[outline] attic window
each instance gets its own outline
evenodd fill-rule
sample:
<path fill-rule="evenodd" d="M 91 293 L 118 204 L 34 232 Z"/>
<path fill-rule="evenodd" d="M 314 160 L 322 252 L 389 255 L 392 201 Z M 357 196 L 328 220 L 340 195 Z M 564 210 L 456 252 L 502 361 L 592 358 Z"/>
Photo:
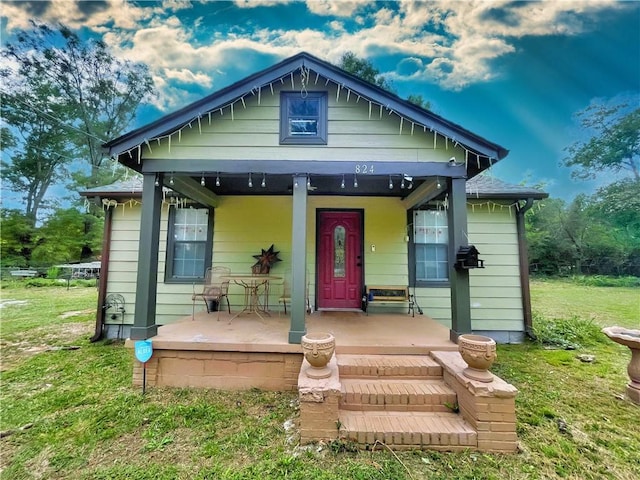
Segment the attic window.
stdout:
<path fill-rule="evenodd" d="M 306 92 L 302 94 L 298 92 L 281 92 L 280 117 L 280 144 L 327 144 L 327 92 Z"/>

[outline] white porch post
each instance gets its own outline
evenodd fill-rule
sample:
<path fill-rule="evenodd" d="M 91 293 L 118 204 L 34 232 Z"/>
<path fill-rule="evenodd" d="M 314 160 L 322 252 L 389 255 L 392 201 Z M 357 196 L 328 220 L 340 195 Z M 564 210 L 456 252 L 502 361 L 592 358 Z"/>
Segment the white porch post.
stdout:
<path fill-rule="evenodd" d="M 291 319 L 289 337 L 289 343 L 301 343 L 301 339 L 306 333 L 305 317 L 306 313 L 306 254 L 307 232 L 307 175 L 295 175 L 293 180 L 294 184 L 293 193 L 292 238 L 291 297 Z"/>
<path fill-rule="evenodd" d="M 452 178 L 449 183 L 450 189 L 448 217 L 449 225 L 450 265 L 449 269 L 451 290 L 451 303 L 452 325 L 450 333 L 451 340 L 457 342 L 458 335 L 471 332 L 470 296 L 469 279 L 469 270 L 463 269 L 456 269 L 454 265 L 457 253 L 460 247 L 468 245 L 467 228 L 466 183 L 466 178 Z"/>
<path fill-rule="evenodd" d="M 157 274 L 161 209 L 162 199 L 162 187 L 155 185 L 156 175 L 152 173 L 145 173 L 143 179 L 142 210 L 141 214 L 137 280 L 134 323 L 131 329 L 130 338 L 134 340 L 145 340 L 157 334 L 157 325 L 155 324 L 156 308 Z M 162 185 L 162 174 L 159 174 L 159 185 Z"/>

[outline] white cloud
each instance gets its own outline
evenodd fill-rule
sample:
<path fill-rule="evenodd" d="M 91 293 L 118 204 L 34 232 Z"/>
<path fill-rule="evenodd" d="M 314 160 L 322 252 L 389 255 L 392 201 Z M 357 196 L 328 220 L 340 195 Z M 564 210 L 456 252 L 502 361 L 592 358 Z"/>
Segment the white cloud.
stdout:
<path fill-rule="evenodd" d="M 29 26 L 28 19 L 36 13 L 40 20 L 52 23 L 62 21 L 73 28 L 88 28 L 100 33 L 119 57 L 147 63 L 159 89 L 158 105 L 166 109 L 177 105 L 188 95 L 189 85 L 215 87 L 215 80 L 229 70 L 229 65 L 249 74 L 256 70 L 251 64 L 241 64 L 247 52 L 284 58 L 304 50 L 336 64 L 347 50 L 367 59 L 384 52 L 412 60 L 411 68 L 402 63 L 395 71 L 383 72 L 390 80 L 418 79 L 437 83 L 444 88 L 457 90 L 474 83 L 487 81 L 501 74 L 495 67 L 495 59 L 515 53 L 514 40 L 525 36 L 574 35 L 589 27 L 596 14 L 604 9 L 628 7 L 623 2 L 607 1 L 572 2 L 548 1 L 537 2 L 481 1 L 429 2 L 404 0 L 394 3 L 384 3 L 375 12 L 369 0 L 344 2 L 323 0 L 306 2 L 306 7 L 314 14 L 341 18 L 300 30 L 277 28 L 255 28 L 255 24 L 236 24 L 232 30 L 218 30 L 202 16 L 208 5 L 174 0 L 165 0 L 162 4 L 130 3 L 124 0 L 108 0 L 104 3 L 53 0 L 47 4 L 3 3 L 2 17 L 6 18 L 8 32 Z M 233 5 L 244 8 L 267 7 L 291 2 L 270 0 L 236 0 Z M 199 16 L 186 25 L 180 16 L 183 10 L 200 7 Z M 203 31 L 209 36 L 209 42 L 203 42 Z"/>
<path fill-rule="evenodd" d="M 350 1 L 322 0 L 307 0 L 306 4 L 309 11 L 317 15 L 348 17 L 352 16 L 359 8 L 370 3 L 370 0 L 354 0 Z"/>
<path fill-rule="evenodd" d="M 185 68 L 180 69 L 164 69 L 165 77 L 168 79 L 176 80 L 185 83 L 189 83 L 196 84 L 207 87 L 211 87 L 213 81 L 211 77 L 203 73 L 194 72 Z"/>
<path fill-rule="evenodd" d="M 240 8 L 247 8 L 268 7 L 286 4 L 293 2 L 295 0 L 234 0 L 235 5 Z"/>
<path fill-rule="evenodd" d="M 139 7 L 124 0 L 107 0 L 103 3 L 60 0 L 51 0 L 47 2 L 3 3 L 2 16 L 7 19 L 7 32 L 21 28 L 29 28 L 29 19 L 36 18 L 42 22 L 53 24 L 62 23 L 73 29 L 87 28 L 99 31 L 108 28 L 114 28 L 135 29 L 138 23 L 154 13 L 153 9 Z M 156 11 L 163 11 L 159 7 Z"/>

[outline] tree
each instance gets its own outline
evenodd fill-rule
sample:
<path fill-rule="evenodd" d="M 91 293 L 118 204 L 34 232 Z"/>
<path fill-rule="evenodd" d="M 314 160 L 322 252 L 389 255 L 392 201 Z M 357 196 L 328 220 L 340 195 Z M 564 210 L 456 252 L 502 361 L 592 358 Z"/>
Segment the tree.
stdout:
<path fill-rule="evenodd" d="M 2 134 L 5 151 L 12 151 L 11 164 L 2 160 L 3 177 L 11 189 L 24 195 L 25 213 L 30 220 L 31 226 L 35 226 L 39 211 L 44 202 L 45 195 L 49 187 L 65 173 L 64 166 L 72 160 L 73 147 L 69 141 L 67 131 L 59 124 L 51 119 L 64 119 L 70 110 L 64 104 L 60 104 L 48 84 L 43 84 L 31 78 L 25 78 L 21 83 L 14 85 L 11 93 L 2 96 L 1 112 L 3 120 L 13 128 L 3 127 Z M 32 106 L 37 112 L 24 107 Z"/>
<path fill-rule="evenodd" d="M 407 101 L 420 107 L 426 109 L 430 109 L 431 105 L 429 101 L 425 100 L 421 95 L 412 94 L 407 97 Z"/>
<path fill-rule="evenodd" d="M 145 65 L 118 59 L 111 53 L 103 41 L 92 39 L 83 41 L 67 27 L 61 24 L 55 28 L 32 21 L 32 30 L 18 32 L 15 41 L 2 50 L 3 56 L 19 67 L 16 73 L 9 68 L 3 70 L 2 77 L 6 79 L 17 75 L 19 85 L 42 85 L 42 91 L 48 91 L 50 96 L 40 100 L 52 99 L 70 110 L 62 119 L 53 118 L 43 111 L 40 104 L 25 103 L 21 110 L 35 113 L 66 127 L 66 133 L 77 149 L 74 158 L 87 158 L 91 171 L 89 178 L 78 177 L 80 185 L 95 185 L 104 160 L 101 144 L 125 131 L 134 118 L 139 105 L 153 93 L 153 82 Z M 3 87 L 3 97 L 11 96 L 12 92 Z"/>
<path fill-rule="evenodd" d="M 56 210 L 37 231 L 37 239 L 31 253 L 31 259 L 35 264 L 50 265 L 57 262 L 76 262 L 92 258 L 100 251 L 103 220 L 93 215 L 79 212 L 76 208 Z"/>
<path fill-rule="evenodd" d="M 0 254 L 3 266 L 21 267 L 25 267 L 29 266 L 31 258 L 31 252 L 33 245 L 35 229 L 29 218 L 19 211 L 14 209 L 0 209 Z"/>
<path fill-rule="evenodd" d="M 369 60 L 363 59 L 358 57 L 352 52 L 345 52 L 341 58 L 339 65 L 340 68 L 357 77 L 392 93 L 395 93 L 395 90 L 391 84 Z M 406 99 L 411 103 L 425 109 L 430 109 L 430 102 L 426 101 L 421 95 L 412 94 Z"/>
<path fill-rule="evenodd" d="M 583 179 L 594 178 L 602 172 L 608 171 L 615 174 L 627 172 L 631 174 L 636 181 L 640 181 L 640 108 L 630 109 L 628 105 L 622 104 L 611 107 L 601 104 L 593 104 L 577 114 L 581 126 L 587 131 L 591 132 L 591 137 L 586 141 L 579 141 L 567 148 L 568 155 L 563 162 L 565 166 L 579 168 L 572 172 L 572 176 Z"/>
<path fill-rule="evenodd" d="M 369 61 L 358 57 L 352 52 L 348 51 L 342 55 L 339 65 L 340 68 L 357 77 L 381 88 L 393 92 L 392 86 L 373 64 Z"/>
<path fill-rule="evenodd" d="M 567 205 L 563 200 L 550 198 L 544 201 L 539 208 L 532 209 L 526 213 L 527 227 L 527 239 L 529 246 L 529 256 L 531 263 L 536 265 L 536 271 L 547 274 L 569 273 L 582 274 L 638 275 L 640 271 L 640 212 L 638 183 L 629 179 L 621 185 L 614 184 L 599 190 L 595 195 L 589 197 L 580 195 Z"/>

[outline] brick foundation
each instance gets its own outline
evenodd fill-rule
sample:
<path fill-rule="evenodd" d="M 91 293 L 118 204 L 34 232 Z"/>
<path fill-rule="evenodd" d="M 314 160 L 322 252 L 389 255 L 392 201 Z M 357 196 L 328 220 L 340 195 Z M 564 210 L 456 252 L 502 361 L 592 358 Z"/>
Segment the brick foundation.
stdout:
<path fill-rule="evenodd" d="M 265 353 L 208 351 L 168 350 L 155 349 L 151 359 L 147 362 L 146 373 L 147 386 L 194 387 L 230 390 L 243 390 L 254 388 L 277 391 L 291 391 L 297 388 L 298 377 L 303 357 L 301 353 Z M 141 387 L 143 375 L 143 364 L 134 359 L 133 384 Z"/>

